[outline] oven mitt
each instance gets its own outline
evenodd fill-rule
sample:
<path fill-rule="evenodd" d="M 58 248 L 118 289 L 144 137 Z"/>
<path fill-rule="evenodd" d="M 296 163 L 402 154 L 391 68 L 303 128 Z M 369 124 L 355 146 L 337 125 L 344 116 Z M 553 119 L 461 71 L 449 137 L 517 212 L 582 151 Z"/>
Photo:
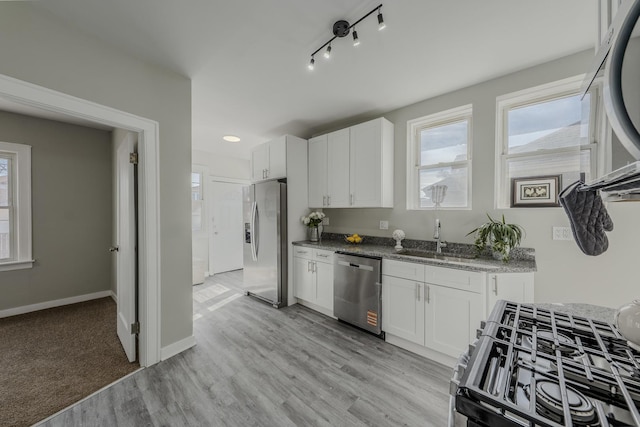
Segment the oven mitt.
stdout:
<path fill-rule="evenodd" d="M 613 223 L 607 212 L 598 190 L 588 190 L 580 191 L 580 187 L 584 184 L 580 181 L 577 181 L 561 192 L 559 196 L 560 203 L 563 207 L 569 218 L 574 237 L 578 245 L 582 252 L 588 255 L 595 256 L 600 255 L 608 249 L 608 240 L 605 231 L 613 231 Z"/>

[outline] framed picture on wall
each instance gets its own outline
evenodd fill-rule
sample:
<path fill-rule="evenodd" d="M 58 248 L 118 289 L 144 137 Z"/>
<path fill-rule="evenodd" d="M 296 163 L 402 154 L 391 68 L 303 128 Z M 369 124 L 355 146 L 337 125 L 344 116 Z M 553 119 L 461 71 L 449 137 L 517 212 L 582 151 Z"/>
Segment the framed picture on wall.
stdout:
<path fill-rule="evenodd" d="M 561 182 L 561 175 L 555 175 L 551 176 L 529 177 L 513 178 L 512 181 L 511 207 L 559 207 L 560 205 L 558 198 Z"/>

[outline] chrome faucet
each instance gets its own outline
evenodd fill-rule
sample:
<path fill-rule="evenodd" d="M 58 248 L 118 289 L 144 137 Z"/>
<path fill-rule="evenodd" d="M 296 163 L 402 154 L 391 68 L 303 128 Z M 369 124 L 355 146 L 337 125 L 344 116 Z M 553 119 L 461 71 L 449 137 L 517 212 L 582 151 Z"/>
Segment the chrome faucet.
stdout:
<path fill-rule="evenodd" d="M 441 224 L 439 219 L 436 219 L 434 230 L 434 235 L 433 237 L 436 241 L 436 252 L 438 253 L 442 253 L 442 248 L 446 248 L 447 246 L 447 242 L 441 240 L 440 235 Z"/>

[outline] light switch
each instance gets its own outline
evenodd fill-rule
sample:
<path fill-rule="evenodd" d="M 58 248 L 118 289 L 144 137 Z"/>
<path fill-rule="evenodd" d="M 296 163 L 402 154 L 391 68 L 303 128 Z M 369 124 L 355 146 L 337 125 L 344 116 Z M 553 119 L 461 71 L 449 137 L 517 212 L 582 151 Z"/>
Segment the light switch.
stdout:
<path fill-rule="evenodd" d="M 380 221 L 379 226 L 380 229 L 383 230 L 388 230 L 388 225 L 389 227 L 388 221 Z"/>
<path fill-rule="evenodd" d="M 569 240 L 567 241 L 573 240 L 573 237 L 572 232 L 570 227 L 553 227 L 553 240 Z"/>

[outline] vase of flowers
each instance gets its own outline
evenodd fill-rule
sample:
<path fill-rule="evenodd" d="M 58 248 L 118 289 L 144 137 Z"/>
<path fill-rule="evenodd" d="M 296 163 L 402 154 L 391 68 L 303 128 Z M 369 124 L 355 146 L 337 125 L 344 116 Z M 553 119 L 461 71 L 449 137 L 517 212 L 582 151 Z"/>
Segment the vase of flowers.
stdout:
<path fill-rule="evenodd" d="M 319 235 L 318 226 L 323 222 L 321 221 L 325 218 L 325 214 L 323 212 L 315 211 L 306 216 L 301 217 L 301 222 L 309 228 L 309 240 L 312 242 L 319 242 Z"/>

